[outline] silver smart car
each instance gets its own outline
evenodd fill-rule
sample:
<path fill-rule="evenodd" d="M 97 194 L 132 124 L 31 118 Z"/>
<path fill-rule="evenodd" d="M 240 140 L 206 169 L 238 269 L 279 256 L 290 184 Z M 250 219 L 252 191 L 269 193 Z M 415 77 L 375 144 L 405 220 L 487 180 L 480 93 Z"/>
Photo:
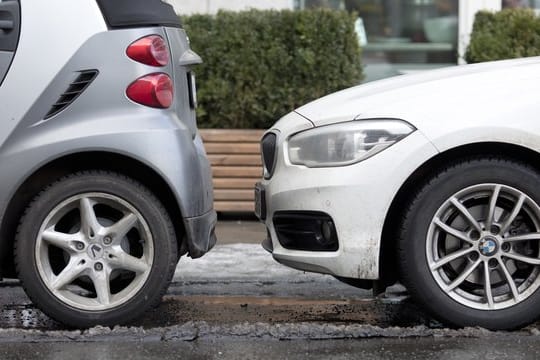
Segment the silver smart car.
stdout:
<path fill-rule="evenodd" d="M 98 324 L 109 325 L 128 322 L 159 302 L 171 279 L 180 256 L 200 257 L 214 246 L 216 214 L 213 208 L 211 172 L 195 122 L 196 97 L 191 66 L 202 61 L 189 47 L 188 39 L 172 7 L 159 0 L 0 0 L 0 185 L 0 264 L 3 277 L 18 277 L 30 298 L 48 315 L 68 325 L 83 327 Z"/>

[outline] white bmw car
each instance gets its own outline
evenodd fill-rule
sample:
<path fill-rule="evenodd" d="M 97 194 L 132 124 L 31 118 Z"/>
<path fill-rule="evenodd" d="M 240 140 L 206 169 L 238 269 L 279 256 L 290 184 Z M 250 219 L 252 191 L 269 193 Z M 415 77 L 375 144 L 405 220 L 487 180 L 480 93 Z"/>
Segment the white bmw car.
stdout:
<path fill-rule="evenodd" d="M 492 329 L 515 329 L 534 321 L 540 314 L 540 57 L 458 67 L 374 82 L 335 93 L 300 108 L 278 121 L 261 140 L 265 177 L 256 187 L 256 212 L 268 229 L 268 237 L 262 245 L 281 263 L 301 270 L 330 274 L 352 285 L 382 291 L 390 284 L 402 281 L 416 301 L 442 321 L 455 326 L 480 326 Z"/>

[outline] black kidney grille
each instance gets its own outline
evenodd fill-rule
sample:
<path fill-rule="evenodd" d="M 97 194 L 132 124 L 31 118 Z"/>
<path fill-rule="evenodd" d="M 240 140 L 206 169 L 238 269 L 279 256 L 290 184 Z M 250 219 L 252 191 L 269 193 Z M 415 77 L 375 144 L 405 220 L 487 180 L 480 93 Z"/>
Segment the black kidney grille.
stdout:
<path fill-rule="evenodd" d="M 46 115 L 44 119 L 47 119 L 55 115 L 56 115 L 62 111 L 75 101 L 75 99 L 81 95 L 95 78 L 99 75 L 97 70 L 85 70 L 80 72 L 76 79 L 69 85 L 67 89 L 54 104 Z"/>
<path fill-rule="evenodd" d="M 265 177 L 269 179 L 272 175 L 274 170 L 276 157 L 276 143 L 277 139 L 276 135 L 272 133 L 267 133 L 269 134 L 265 135 L 261 141 L 261 148 L 263 164 L 265 169 Z"/>

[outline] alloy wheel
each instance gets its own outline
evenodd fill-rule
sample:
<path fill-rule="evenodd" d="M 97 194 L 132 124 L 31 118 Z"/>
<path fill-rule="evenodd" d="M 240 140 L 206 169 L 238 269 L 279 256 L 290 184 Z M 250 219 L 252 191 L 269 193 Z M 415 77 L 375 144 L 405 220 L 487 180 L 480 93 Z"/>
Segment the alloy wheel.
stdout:
<path fill-rule="evenodd" d="M 481 310 L 497 310 L 507 308 L 522 302 L 531 296 L 540 286 L 540 208 L 537 203 L 520 190 L 502 184 L 480 184 L 463 189 L 446 200 L 435 214 L 429 226 L 426 244 L 426 253 L 429 269 L 437 284 L 447 295 L 462 305 Z"/>
<path fill-rule="evenodd" d="M 128 202 L 114 195 L 97 192 L 79 194 L 62 202 L 52 210 L 41 225 L 35 245 L 35 259 L 39 274 L 46 287 L 63 302 L 75 308 L 90 311 L 108 310 L 129 301 L 144 286 L 152 268 L 154 256 L 154 243 L 148 224 L 140 213 Z"/>

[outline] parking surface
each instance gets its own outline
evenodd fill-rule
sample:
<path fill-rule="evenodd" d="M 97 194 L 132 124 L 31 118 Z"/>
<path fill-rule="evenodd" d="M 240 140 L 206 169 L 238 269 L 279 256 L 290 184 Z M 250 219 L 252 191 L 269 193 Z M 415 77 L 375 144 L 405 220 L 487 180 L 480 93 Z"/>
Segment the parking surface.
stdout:
<path fill-rule="evenodd" d="M 33 357 L 62 359 L 81 358 L 117 359 L 122 358 L 177 358 L 179 353 L 190 358 L 213 359 L 264 359 L 271 352 L 273 358 L 352 358 L 389 359 L 397 357 L 418 359 L 535 358 L 540 355 L 540 331 L 537 324 L 516 332 L 492 332 L 482 329 L 448 329 L 432 319 L 408 300 L 403 288 L 396 286 L 380 297 L 374 298 L 369 291 L 357 289 L 341 283 L 330 276 L 300 272 L 278 264 L 258 244 L 261 233 L 259 223 L 220 223 L 221 241 L 211 253 L 201 259 L 193 260 L 185 258 L 180 261 L 172 285 L 160 306 L 128 326 L 111 328 L 70 329 L 50 319 L 31 304 L 17 281 L 5 281 L 0 286 L 0 357 L 5 359 Z M 241 238 L 243 233 L 258 239 Z"/>

